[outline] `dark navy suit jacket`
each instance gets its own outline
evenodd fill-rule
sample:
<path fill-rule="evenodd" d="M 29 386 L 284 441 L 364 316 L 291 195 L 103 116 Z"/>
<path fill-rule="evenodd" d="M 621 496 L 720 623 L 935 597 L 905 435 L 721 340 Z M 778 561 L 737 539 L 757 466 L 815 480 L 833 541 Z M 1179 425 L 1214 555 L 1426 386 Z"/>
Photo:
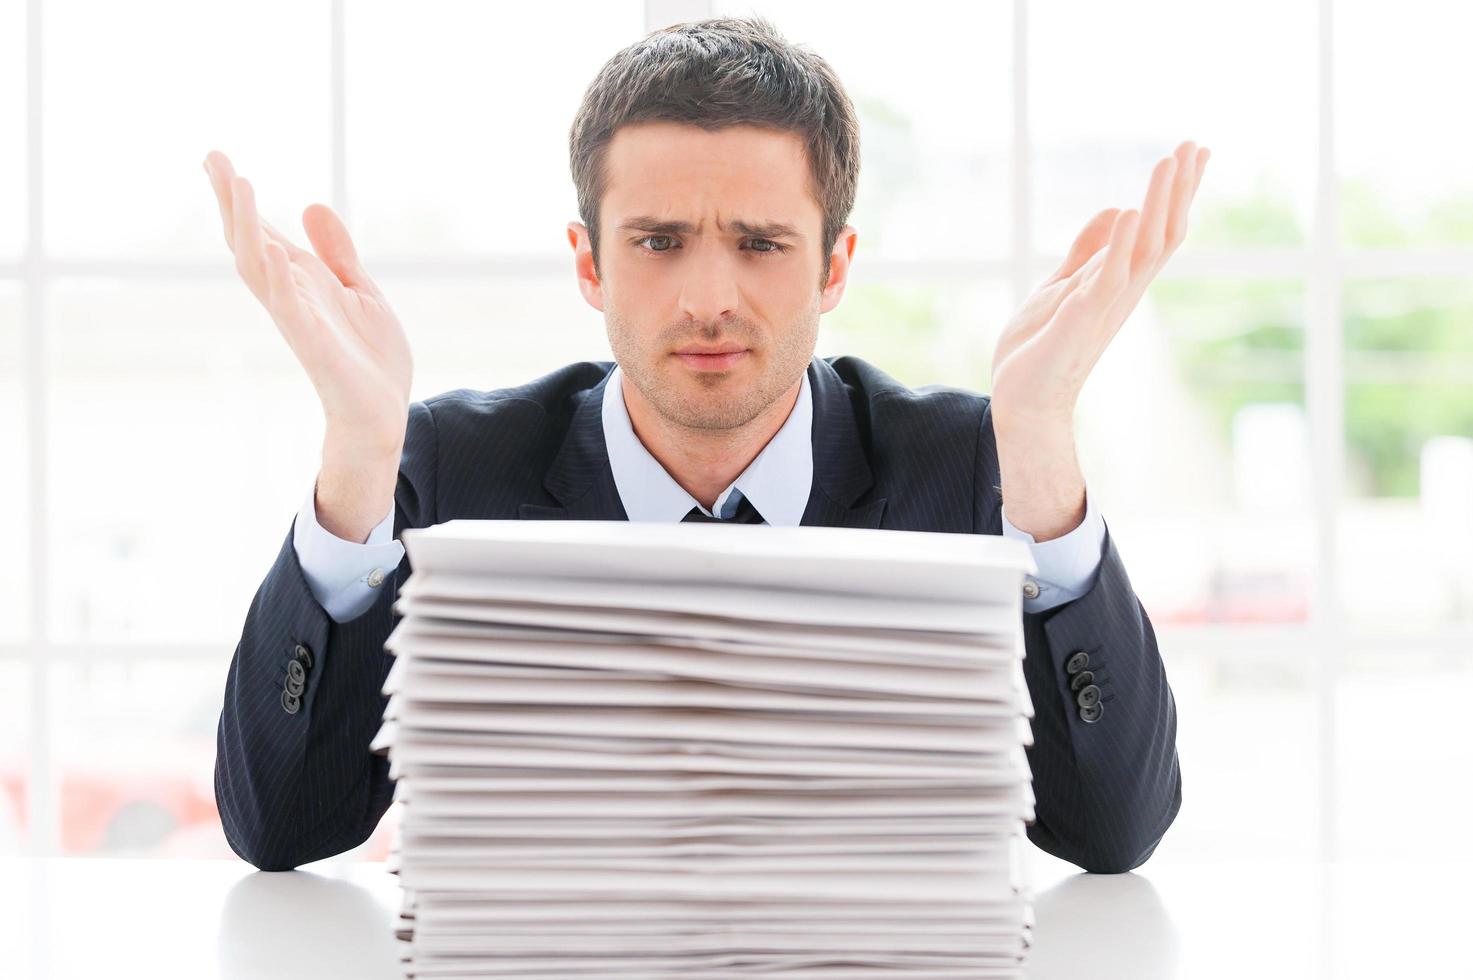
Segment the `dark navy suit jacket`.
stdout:
<path fill-rule="evenodd" d="M 257 868 L 280 871 L 346 851 L 369 838 L 393 798 L 387 758 L 369 751 L 386 705 L 381 687 L 392 660 L 383 643 L 400 618 L 391 605 L 412 570 L 406 554 L 370 609 L 348 622 L 336 623 L 313 597 L 296 556 L 290 527 L 274 563 L 252 600 L 228 673 L 218 730 L 215 790 L 225 834 L 234 851 Z M 1023 613 L 1024 673 L 1034 707 L 1034 744 L 1027 749 L 1037 804 L 1027 835 L 1038 847 L 1092 872 L 1124 872 L 1148 859 L 1181 807 L 1175 705 L 1152 628 L 1107 529 L 1098 576 L 1087 594 L 1038 614 Z M 627 519 L 608 462 L 601 423 L 601 398 L 613 361 L 574 363 L 522 386 L 491 391 L 456 389 L 411 404 L 395 496 L 394 534 L 455 519 Z M 987 395 L 935 385 L 911 389 L 856 357 L 813 358 L 808 370 L 813 398 L 814 474 L 803 524 L 1001 535 L 999 467 Z M 1064 664 L 1081 649 L 1102 693 L 1103 714 L 1093 723 L 1082 721 Z M 290 662 L 308 664 L 300 699 L 283 698 Z"/>

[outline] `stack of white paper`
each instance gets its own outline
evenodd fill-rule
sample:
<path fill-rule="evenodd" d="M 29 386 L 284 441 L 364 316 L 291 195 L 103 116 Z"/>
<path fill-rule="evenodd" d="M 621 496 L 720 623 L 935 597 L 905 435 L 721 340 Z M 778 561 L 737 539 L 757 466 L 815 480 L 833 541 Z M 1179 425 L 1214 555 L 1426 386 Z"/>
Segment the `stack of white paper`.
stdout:
<path fill-rule="evenodd" d="M 1034 802 L 1026 756 L 1033 710 L 1022 675 L 1021 584 L 1035 567 L 1025 545 L 998 536 L 754 525 L 456 520 L 402 534 L 412 568 L 394 607 L 404 616 L 385 644 L 396 656 L 383 690 L 390 698 L 373 750 L 387 754 L 404 808 L 389 860 L 404 889 L 398 931 L 408 977 L 823 977 L 991 978 L 1020 976 L 1030 938 L 1032 897 L 1020 873 L 1021 847 Z"/>

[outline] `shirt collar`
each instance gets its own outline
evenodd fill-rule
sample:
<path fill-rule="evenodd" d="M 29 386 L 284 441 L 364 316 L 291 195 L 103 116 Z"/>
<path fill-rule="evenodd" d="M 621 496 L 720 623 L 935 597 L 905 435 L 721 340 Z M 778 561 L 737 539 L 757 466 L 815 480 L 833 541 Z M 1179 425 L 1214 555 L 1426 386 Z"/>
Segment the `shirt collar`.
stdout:
<path fill-rule="evenodd" d="M 630 521 L 680 523 L 694 506 L 709 516 L 731 516 L 740 497 L 746 497 L 768 525 L 798 526 L 806 508 L 813 480 L 812 403 L 808 374 L 804 371 L 797 400 L 784 424 L 741 474 L 718 497 L 713 511 L 708 511 L 681 487 L 639 440 L 632 427 L 623 396 L 622 373 L 616 364 L 605 387 L 602 403 L 602 423 L 609 462 L 619 496 Z"/>

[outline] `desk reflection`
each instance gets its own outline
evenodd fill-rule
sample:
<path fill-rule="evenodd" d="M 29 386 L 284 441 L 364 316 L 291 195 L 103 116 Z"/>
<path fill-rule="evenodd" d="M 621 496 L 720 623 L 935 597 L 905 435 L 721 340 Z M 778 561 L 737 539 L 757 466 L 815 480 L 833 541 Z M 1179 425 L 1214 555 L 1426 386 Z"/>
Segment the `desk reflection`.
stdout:
<path fill-rule="evenodd" d="M 387 888 L 374 891 L 353 882 L 299 870 L 287 872 L 257 872 L 241 879 L 230 888 L 223 905 L 218 943 L 220 976 L 226 980 L 256 980 L 260 978 L 311 977 L 320 980 L 386 980 L 402 978 L 393 931 L 394 914 L 384 904 Z"/>
<path fill-rule="evenodd" d="M 396 880 L 384 872 L 367 885 L 302 870 L 276 873 L 258 872 L 238 880 L 230 889 L 223 904 L 218 944 L 220 975 L 227 980 L 294 977 L 396 980 L 402 976 L 393 932 L 398 894 Z M 1174 980 L 1180 975 L 1180 942 L 1176 928 L 1151 880 L 1137 874 L 1092 875 L 1079 872 L 1036 894 L 1034 943 L 1026 965 L 1028 980 L 1061 980 L 1087 974 L 1094 980 Z"/>
<path fill-rule="evenodd" d="M 1136 874 L 1100 875 L 1077 873 L 1036 894 L 1034 942 L 1026 965 L 1029 980 L 1051 980 L 1088 975 L 1092 980 L 1173 980 L 1180 975 L 1180 943 L 1178 932 L 1151 880 Z"/>

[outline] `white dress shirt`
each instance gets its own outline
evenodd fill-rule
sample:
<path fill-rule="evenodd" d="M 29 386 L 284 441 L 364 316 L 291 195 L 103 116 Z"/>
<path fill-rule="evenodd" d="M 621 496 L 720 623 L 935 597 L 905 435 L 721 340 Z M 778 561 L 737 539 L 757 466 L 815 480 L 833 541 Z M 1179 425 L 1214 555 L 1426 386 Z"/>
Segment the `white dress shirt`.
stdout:
<path fill-rule="evenodd" d="M 811 391 L 806 371 L 793 409 L 776 434 L 708 510 L 677 483 L 635 435 L 623 396 L 621 371 L 616 364 L 603 394 L 602 421 L 609 462 L 621 502 L 630 521 L 680 523 L 694 506 L 707 516 L 731 518 L 745 496 L 768 525 L 799 526 L 810 493 L 813 473 Z M 337 623 L 352 620 L 371 607 L 383 582 L 389 581 L 405 550 L 392 536 L 395 504 L 361 544 L 345 540 L 322 528 L 315 515 L 315 480 L 298 512 L 292 541 L 304 576 L 316 599 Z M 1024 610 L 1039 613 L 1085 594 L 1092 586 L 1100 562 L 1105 530 L 1103 521 L 1086 492 L 1086 512 L 1081 524 L 1064 535 L 1041 543 L 1011 524 L 1002 508 L 1003 536 L 1027 542 L 1039 572 L 1025 578 Z"/>

